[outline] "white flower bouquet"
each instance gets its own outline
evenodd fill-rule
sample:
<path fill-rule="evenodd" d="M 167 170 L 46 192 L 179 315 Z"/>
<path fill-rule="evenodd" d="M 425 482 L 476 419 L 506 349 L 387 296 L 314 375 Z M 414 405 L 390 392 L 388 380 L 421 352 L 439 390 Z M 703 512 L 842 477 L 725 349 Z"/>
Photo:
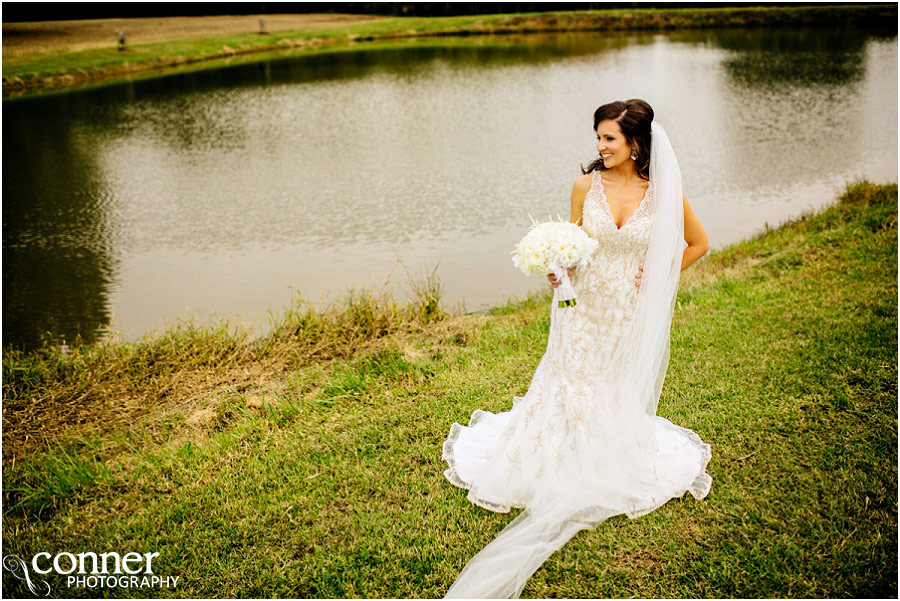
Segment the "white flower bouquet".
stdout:
<path fill-rule="evenodd" d="M 532 227 L 511 253 L 515 266 L 527 275 L 553 273 L 561 282 L 554 292 L 554 301 L 559 307 L 574 306 L 576 302 L 576 295 L 568 276 L 567 269 L 578 266 L 582 268 L 589 264 L 592 255 L 598 246 L 598 241 L 592 238 L 579 226 L 571 222 L 553 221 L 539 223 L 532 221 Z"/>

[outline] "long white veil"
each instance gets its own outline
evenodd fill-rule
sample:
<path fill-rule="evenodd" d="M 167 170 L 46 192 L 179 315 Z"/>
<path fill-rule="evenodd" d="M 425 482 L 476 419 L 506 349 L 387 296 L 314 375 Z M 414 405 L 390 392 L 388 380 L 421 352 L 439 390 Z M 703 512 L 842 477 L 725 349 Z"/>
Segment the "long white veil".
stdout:
<path fill-rule="evenodd" d="M 687 244 L 684 239 L 683 197 L 681 172 L 674 151 L 662 126 L 655 119 L 651 124 L 650 178 L 655 188 L 655 205 L 654 224 L 643 272 L 637 318 L 635 319 L 637 342 L 632 348 L 634 354 L 628 364 L 631 369 L 630 377 L 638 388 L 638 398 L 643 399 L 646 412 L 650 415 L 655 415 L 669 360 L 669 335 L 679 281 L 683 254 Z"/>
<path fill-rule="evenodd" d="M 649 442 L 654 440 L 654 420 L 658 402 L 669 360 L 669 335 L 684 248 L 682 181 L 677 160 L 663 127 L 654 120 L 651 125 L 650 179 L 654 188 L 653 225 L 642 278 L 628 355 L 629 359 L 623 394 L 627 404 L 622 421 L 621 443 L 616 445 L 618 454 L 615 458 L 616 482 L 591 481 L 590 441 L 585 442 L 579 451 L 584 455 L 572 465 L 544 477 L 535 487 L 535 494 L 525 509 L 489 544 L 468 562 L 446 594 L 446 598 L 511 598 L 519 596 L 527 581 L 542 563 L 580 530 L 593 528 L 611 516 L 624 513 L 630 517 L 642 515 L 665 503 L 673 492 L 665 487 L 666 474 L 656 474 L 654 458 L 646 449 Z"/>

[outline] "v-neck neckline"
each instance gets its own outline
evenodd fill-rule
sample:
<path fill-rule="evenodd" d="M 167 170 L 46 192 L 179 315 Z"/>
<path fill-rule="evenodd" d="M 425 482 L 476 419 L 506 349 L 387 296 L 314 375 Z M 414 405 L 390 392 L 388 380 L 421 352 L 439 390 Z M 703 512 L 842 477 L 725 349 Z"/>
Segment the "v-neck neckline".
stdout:
<path fill-rule="evenodd" d="M 648 186 L 639 204 L 625 220 L 620 227 L 616 225 L 615 218 L 605 193 L 605 189 L 600 172 L 598 170 L 596 173 L 597 180 L 599 184 L 598 192 L 606 208 L 607 212 L 616 231 L 621 231 L 626 227 L 633 217 L 642 207 L 648 198 L 652 181 L 648 181 Z"/>

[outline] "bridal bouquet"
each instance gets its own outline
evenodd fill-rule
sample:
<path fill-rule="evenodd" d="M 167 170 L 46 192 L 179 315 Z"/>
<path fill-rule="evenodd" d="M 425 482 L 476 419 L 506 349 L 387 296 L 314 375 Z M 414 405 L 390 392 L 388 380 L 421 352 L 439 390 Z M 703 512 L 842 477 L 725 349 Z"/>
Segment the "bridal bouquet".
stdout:
<path fill-rule="evenodd" d="M 538 223 L 533 221 L 531 229 L 516 246 L 511 253 L 515 266 L 527 275 L 553 273 L 561 282 L 554 292 L 554 300 L 559 307 L 574 306 L 576 302 L 576 296 L 568 276 L 567 269 L 577 266 L 584 268 L 590 261 L 590 257 L 599 245 L 597 241 L 589 236 L 577 225 L 571 222 L 553 221 Z"/>

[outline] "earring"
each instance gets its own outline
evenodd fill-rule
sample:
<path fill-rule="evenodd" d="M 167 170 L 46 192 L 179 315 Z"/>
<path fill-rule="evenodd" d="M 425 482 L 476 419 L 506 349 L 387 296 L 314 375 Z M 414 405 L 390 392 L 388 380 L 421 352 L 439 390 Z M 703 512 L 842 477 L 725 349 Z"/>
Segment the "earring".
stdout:
<path fill-rule="evenodd" d="M 632 160 L 636 160 L 638 158 L 637 153 L 633 151 L 631 154 L 631 158 Z"/>

